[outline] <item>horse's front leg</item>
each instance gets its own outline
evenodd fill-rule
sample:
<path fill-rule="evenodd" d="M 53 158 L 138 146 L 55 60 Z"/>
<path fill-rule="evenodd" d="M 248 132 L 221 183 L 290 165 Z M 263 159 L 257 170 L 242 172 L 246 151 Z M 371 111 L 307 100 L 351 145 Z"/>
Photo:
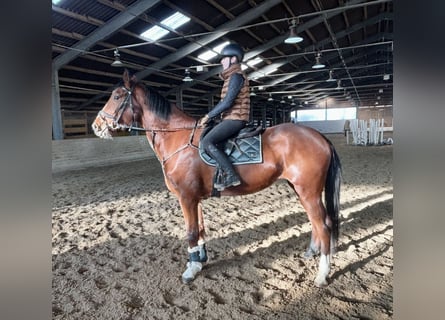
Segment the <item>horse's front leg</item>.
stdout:
<path fill-rule="evenodd" d="M 200 201 L 198 204 L 198 217 L 199 235 L 198 246 L 200 250 L 200 256 L 201 262 L 206 262 L 208 261 L 208 257 L 206 248 L 205 243 L 205 237 L 206 233 L 205 228 L 203 214 L 202 205 Z"/>
<path fill-rule="evenodd" d="M 182 279 L 184 283 L 188 283 L 195 279 L 196 275 L 202 270 L 202 264 L 207 261 L 207 254 L 204 241 L 204 231 L 202 221 L 202 209 L 198 200 L 187 198 L 181 198 L 180 203 L 185 221 L 187 236 L 189 245 L 188 250 L 189 260 L 187 264 L 187 268 L 182 275 Z"/>

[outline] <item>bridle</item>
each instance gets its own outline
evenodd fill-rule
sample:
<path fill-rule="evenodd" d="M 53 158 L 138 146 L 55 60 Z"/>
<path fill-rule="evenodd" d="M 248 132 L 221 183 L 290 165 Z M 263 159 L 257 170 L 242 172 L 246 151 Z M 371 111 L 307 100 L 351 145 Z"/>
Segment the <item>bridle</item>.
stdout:
<path fill-rule="evenodd" d="M 120 105 L 113 115 L 102 110 L 99 111 L 99 115 L 106 124 L 106 128 L 112 130 L 128 129 L 128 131 L 137 130 L 135 131 L 153 132 L 174 132 L 182 130 L 196 130 L 198 121 L 196 121 L 194 126 L 190 127 L 174 128 L 169 129 L 159 128 L 144 128 L 133 125 L 136 123 L 135 115 L 132 98 L 132 94 L 134 87 L 129 89 L 124 86 L 120 87 L 125 90 L 126 94 L 125 98 Z M 129 105 L 132 115 L 132 121 L 131 125 L 121 124 L 119 122 L 124 112 Z M 105 119 L 112 119 L 111 126 Z"/>
<path fill-rule="evenodd" d="M 136 123 L 135 119 L 135 115 L 132 98 L 132 92 L 134 88 L 129 89 L 124 86 L 120 87 L 125 90 L 126 94 L 125 98 L 120 105 L 113 115 L 102 110 L 99 111 L 99 115 L 104 122 L 106 123 L 107 129 L 115 130 L 124 129 L 128 129 L 128 131 L 134 130 L 139 131 L 152 131 L 132 125 Z M 127 107 L 129 107 L 132 113 L 132 122 L 130 126 L 123 124 L 119 123 L 123 114 Z M 111 126 L 106 119 L 112 119 Z"/>
<path fill-rule="evenodd" d="M 99 115 L 106 124 L 106 128 L 111 130 L 128 129 L 128 131 L 134 130 L 138 131 L 151 132 L 152 136 L 151 145 L 154 146 L 154 142 L 155 138 L 157 132 L 174 132 L 182 130 L 191 130 L 189 141 L 184 145 L 163 159 L 159 159 L 163 168 L 165 163 L 165 162 L 178 153 L 187 148 L 190 147 L 198 149 L 198 146 L 194 145 L 193 142 L 195 132 L 198 126 L 198 121 L 195 121 L 194 127 L 188 127 L 172 129 L 167 129 L 161 128 L 157 129 L 153 128 L 148 129 L 135 126 L 132 125 L 137 122 L 135 120 L 135 115 L 132 98 L 132 93 L 134 86 L 130 89 L 129 89 L 124 86 L 120 87 L 125 90 L 126 94 L 125 98 L 120 105 L 113 115 L 102 110 L 99 111 Z M 119 123 L 123 114 L 127 107 L 129 107 L 132 113 L 132 122 L 130 126 L 123 124 Z M 106 119 L 111 119 L 111 126 Z"/>

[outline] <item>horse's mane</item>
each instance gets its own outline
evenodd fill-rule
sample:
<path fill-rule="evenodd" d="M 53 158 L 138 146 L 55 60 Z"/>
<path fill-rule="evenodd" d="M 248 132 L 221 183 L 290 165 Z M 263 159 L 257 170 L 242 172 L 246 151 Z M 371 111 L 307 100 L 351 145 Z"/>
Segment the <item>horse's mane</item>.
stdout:
<path fill-rule="evenodd" d="M 139 82 L 134 85 L 139 85 L 145 92 L 146 103 L 149 109 L 159 117 L 164 120 L 168 120 L 172 112 L 171 103 L 164 97 L 159 93 L 153 89 L 144 85 L 143 83 Z"/>

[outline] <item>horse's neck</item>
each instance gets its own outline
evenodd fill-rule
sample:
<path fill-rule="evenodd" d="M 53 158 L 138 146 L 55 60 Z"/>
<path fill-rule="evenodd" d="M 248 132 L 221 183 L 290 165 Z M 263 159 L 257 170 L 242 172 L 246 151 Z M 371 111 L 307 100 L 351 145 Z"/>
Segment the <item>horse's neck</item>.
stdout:
<path fill-rule="evenodd" d="M 157 115 L 150 112 L 145 112 L 142 119 L 144 127 L 150 130 L 169 131 L 174 131 L 178 129 L 190 128 L 194 126 L 196 122 L 196 120 L 182 111 L 173 104 L 172 107 L 171 113 L 168 120 L 161 119 Z"/>
<path fill-rule="evenodd" d="M 178 108 L 177 108 L 175 104 L 173 104 L 172 107 L 172 111 L 171 118 L 169 122 L 172 127 L 181 128 L 187 128 L 195 126 L 196 120 Z"/>
<path fill-rule="evenodd" d="M 172 105 L 172 111 L 168 120 L 164 120 L 151 113 L 144 115 L 144 127 L 148 129 L 146 135 L 153 149 L 161 163 L 172 154 L 189 142 L 192 131 L 196 128 L 196 120 L 179 109 L 174 105 Z"/>

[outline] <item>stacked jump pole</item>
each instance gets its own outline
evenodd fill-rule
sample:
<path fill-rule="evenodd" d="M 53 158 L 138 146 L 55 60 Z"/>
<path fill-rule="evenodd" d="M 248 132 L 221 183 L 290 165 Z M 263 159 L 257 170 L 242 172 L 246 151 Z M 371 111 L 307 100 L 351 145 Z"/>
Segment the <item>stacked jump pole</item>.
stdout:
<path fill-rule="evenodd" d="M 365 120 L 353 119 L 350 123 L 350 128 L 352 135 L 353 140 L 352 143 L 354 145 L 379 145 L 383 144 L 384 119 L 370 119 L 369 122 Z M 349 136 L 347 136 L 347 142 L 349 145 Z"/>

